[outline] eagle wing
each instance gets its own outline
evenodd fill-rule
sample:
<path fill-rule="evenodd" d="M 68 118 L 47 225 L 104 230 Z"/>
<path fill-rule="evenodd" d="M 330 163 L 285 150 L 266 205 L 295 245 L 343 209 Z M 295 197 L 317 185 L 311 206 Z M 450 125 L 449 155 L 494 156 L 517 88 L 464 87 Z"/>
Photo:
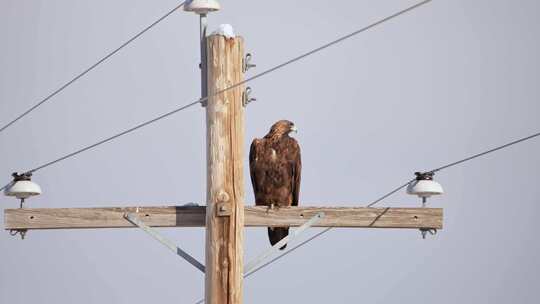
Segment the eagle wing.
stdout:
<path fill-rule="evenodd" d="M 267 146 L 268 142 L 264 139 L 254 139 L 250 147 L 249 157 L 250 175 L 254 193 L 256 205 L 268 205 L 272 202 L 284 206 L 289 205 L 298 206 L 301 178 L 301 159 L 299 143 L 293 138 L 288 138 L 282 140 L 271 148 Z M 284 185 L 289 192 L 285 193 L 280 190 Z M 272 150 L 275 158 L 271 160 Z M 276 156 L 276 150 L 282 152 L 278 152 Z"/>
<path fill-rule="evenodd" d="M 257 157 L 258 145 L 260 144 L 260 140 L 258 139 L 254 139 L 250 147 L 249 157 L 250 175 L 254 192 L 254 195 L 258 195 L 257 182 L 255 164 Z"/>
<path fill-rule="evenodd" d="M 292 158 L 291 164 L 292 170 L 292 177 L 291 181 L 292 183 L 291 187 L 292 191 L 292 206 L 298 206 L 299 201 L 299 197 L 301 178 L 301 158 L 300 147 L 295 139 L 291 138 L 292 143 L 291 144 L 291 151 L 290 151 Z"/>

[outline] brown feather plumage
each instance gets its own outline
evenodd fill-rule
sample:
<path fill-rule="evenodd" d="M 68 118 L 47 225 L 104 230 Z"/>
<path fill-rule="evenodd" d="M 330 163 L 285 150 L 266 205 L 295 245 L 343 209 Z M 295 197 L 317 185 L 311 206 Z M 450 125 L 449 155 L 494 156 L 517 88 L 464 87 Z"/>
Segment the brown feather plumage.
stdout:
<path fill-rule="evenodd" d="M 255 204 L 259 206 L 274 206 L 278 207 L 297 206 L 299 199 L 301 168 L 301 163 L 300 148 L 297 141 L 288 135 L 294 128 L 294 124 L 286 120 L 282 120 L 275 123 L 265 137 L 261 139 L 254 139 L 251 145 L 249 157 L 251 179 L 255 197 Z M 288 235 L 288 227 L 269 227 L 268 232 L 271 244 L 273 245 Z"/>

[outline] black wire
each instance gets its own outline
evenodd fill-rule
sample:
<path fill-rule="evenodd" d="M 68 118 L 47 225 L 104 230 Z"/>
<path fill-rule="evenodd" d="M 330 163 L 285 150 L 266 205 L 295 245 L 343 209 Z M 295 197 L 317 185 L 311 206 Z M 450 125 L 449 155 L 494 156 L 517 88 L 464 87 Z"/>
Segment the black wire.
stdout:
<path fill-rule="evenodd" d="M 312 240 L 322 235 L 334 227 L 329 227 L 302 242 L 278 256 L 267 262 L 256 268 L 250 272 L 244 275 L 244 278 L 247 278 L 253 274 L 275 262 L 285 256 L 306 244 Z M 199 304 L 203 303 L 205 299 L 203 298 L 193 304 Z"/>
<path fill-rule="evenodd" d="M 137 125 L 129 129 L 104 139 L 98 142 L 80 149 L 76 151 L 54 160 L 46 163 L 28 171 L 25 173 L 33 173 L 39 170 L 69 158 L 93 148 L 113 140 L 121 136 L 125 135 L 143 127 L 158 121 L 190 107 L 201 102 L 201 99 L 191 103 L 159 116 L 155 118 L 145 122 Z"/>
<path fill-rule="evenodd" d="M 514 145 L 534 138 L 540 136 L 540 132 L 534 134 L 511 142 L 495 148 L 474 155 L 463 159 L 443 166 L 427 172 L 429 172 L 434 173 L 445 169 L 468 161 L 476 158 L 505 148 Z"/>
<path fill-rule="evenodd" d="M 433 0 L 425 0 L 394 14 L 369 25 L 363 28 L 346 35 L 313 50 L 296 57 L 284 63 L 267 70 L 248 79 L 224 90 L 223 91 L 230 89 L 260 77 L 306 57 L 345 40 L 387 21 L 412 10 Z M 295 250 L 332 229 L 334 227 L 329 227 L 299 244 L 268 262 L 260 266 L 244 276 L 247 277 L 276 261 Z M 396 192 L 401 188 L 394 190 L 389 194 L 374 202 L 375 203 Z M 204 298 L 194 303 L 197 304 L 204 302 Z M 216 93 L 217 94 L 222 93 L 220 92 Z M 204 97 L 203 99 L 200 101 L 204 101 Z"/>
<path fill-rule="evenodd" d="M 172 14 L 174 12 L 184 5 L 185 1 L 184 1 L 154 22 L 145 28 L 137 34 L 125 42 L 117 48 L 105 56 L 85 70 L 66 83 L 46 97 L 30 108 L 5 125 L 0 129 L 0 133 L 12 125 L 19 120 L 33 111 L 56 95 L 62 91 L 82 77 L 108 59 L 149 30 Z"/>
<path fill-rule="evenodd" d="M 227 91 L 240 86 L 248 82 L 256 79 L 286 66 L 343 41 L 357 35 L 391 19 L 401 15 L 433 0 L 425 0 L 369 25 L 339 38 L 313 50 L 296 57 L 274 67 L 264 71 L 245 80 L 224 89 L 220 90 L 209 96 L 200 99 L 194 102 L 160 116 L 144 123 L 138 125 L 130 129 L 83 148 L 67 155 L 37 167 L 27 172 L 27 173 L 31 173 L 54 164 L 88 150 L 143 127 L 180 111 L 196 104 L 204 102 L 210 98 Z M 281 258 L 312 240 L 329 231 L 333 227 L 330 227 L 317 234 L 270 261 L 257 268 L 245 276 L 247 277 Z M 399 190 L 399 189 L 392 191 L 388 196 Z M 381 200 L 387 196 L 378 199 Z"/>
<path fill-rule="evenodd" d="M 276 261 L 295 250 L 311 241 L 316 238 L 324 234 L 333 228 L 334 227 L 329 227 L 309 238 L 295 246 L 289 250 L 271 260 L 264 264 L 258 267 L 249 273 L 244 276 L 244 278 L 246 278 L 250 276 L 256 272 L 262 269 Z"/>
<path fill-rule="evenodd" d="M 426 172 L 430 172 L 434 173 L 465 162 L 476 158 L 499 150 L 534 138 L 540 136 L 540 132 L 511 142 L 483 152 L 474 155 L 455 162 L 449 164 Z M 333 227 L 329 227 L 324 230 L 318 233 L 287 251 L 276 257 L 272 260 L 264 264 L 253 271 L 246 276 L 246 277 L 259 270 L 278 260 L 291 252 L 315 239 L 319 237 L 334 228 Z M 412 182 L 417 179 L 414 178 L 406 183 L 394 189 L 366 206 L 367 207 L 371 207 L 402 189 L 406 187 Z"/>
<path fill-rule="evenodd" d="M 272 72 L 288 65 L 304 58 L 313 54 L 321 51 L 329 47 L 339 43 L 379 25 L 390 20 L 406 13 L 432 1 L 433 0 L 425 0 L 382 19 L 362 28 L 348 34 L 332 41 L 319 47 L 287 61 L 250 78 L 239 84 L 241 84 L 250 81 Z"/>
<path fill-rule="evenodd" d="M 448 164 L 432 170 L 425 172 L 430 173 L 435 173 L 440 171 L 463 163 L 477 158 L 497 151 L 511 146 L 540 136 L 540 132 L 518 139 L 508 143 L 488 150 L 465 158 Z M 395 193 L 409 185 L 409 184 L 415 180 L 415 178 L 386 194 L 380 198 L 366 206 L 370 207 L 376 204 Z"/>
<path fill-rule="evenodd" d="M 0 192 L 5 190 L 7 188 L 11 186 L 12 184 L 12 182 L 9 183 L 5 185 L 1 188 L 0 187 Z"/>
<path fill-rule="evenodd" d="M 215 92 L 209 96 L 204 97 L 194 102 L 174 110 L 122 132 L 76 151 L 54 160 L 39 166 L 31 170 L 27 171 L 27 173 L 33 173 L 39 170 L 91 149 L 121 136 L 131 132 L 169 116 L 198 103 L 202 103 L 207 100 L 220 94 L 238 87 L 286 66 L 341 42 L 376 26 L 380 24 L 403 14 L 431 1 L 433 0 L 425 0 L 391 15 L 353 32 L 330 42 L 324 45 L 271 68 L 235 84 Z"/>
<path fill-rule="evenodd" d="M 402 189 L 409 185 L 409 184 L 415 180 L 416 179 L 413 179 L 404 184 L 382 196 L 376 200 L 365 206 L 367 207 L 371 207 L 376 204 L 388 197 L 392 195 Z"/>

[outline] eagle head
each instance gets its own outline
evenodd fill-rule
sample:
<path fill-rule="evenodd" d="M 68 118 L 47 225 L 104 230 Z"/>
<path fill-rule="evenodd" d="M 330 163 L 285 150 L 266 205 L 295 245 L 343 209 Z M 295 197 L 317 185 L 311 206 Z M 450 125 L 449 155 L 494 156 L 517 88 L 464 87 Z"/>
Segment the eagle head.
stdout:
<path fill-rule="evenodd" d="M 267 134 L 271 137 L 280 137 L 286 135 L 287 135 L 292 132 L 297 132 L 297 129 L 293 122 L 292 122 L 288 120 L 280 120 L 275 123 L 272 126 L 269 133 Z"/>

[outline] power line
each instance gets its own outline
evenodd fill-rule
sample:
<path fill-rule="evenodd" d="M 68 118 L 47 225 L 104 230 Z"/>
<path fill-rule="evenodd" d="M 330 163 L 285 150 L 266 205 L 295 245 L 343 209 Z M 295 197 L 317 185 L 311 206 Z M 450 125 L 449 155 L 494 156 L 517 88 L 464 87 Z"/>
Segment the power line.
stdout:
<path fill-rule="evenodd" d="M 250 272 L 244 275 L 244 278 L 246 278 L 268 266 L 286 255 L 287 255 L 295 250 L 300 247 L 330 230 L 333 227 L 329 227 L 307 239 L 280 255 L 267 262 L 262 265 L 261 265 Z M 199 304 L 203 303 L 205 299 L 203 298 L 193 304 Z"/>
<path fill-rule="evenodd" d="M 5 185 L 1 188 L 0 187 L 0 192 L 3 191 L 13 183 L 11 182 Z"/>
<path fill-rule="evenodd" d="M 413 10 L 419 7 L 432 1 L 433 0 L 425 0 L 382 19 L 379 20 L 369 25 L 348 34 L 332 41 L 319 47 L 305 53 L 289 60 L 252 77 L 247 79 L 243 82 L 239 83 L 239 85 L 244 83 L 255 79 L 277 70 L 311 55 L 319 52 L 327 48 L 340 43 L 359 34 L 375 27 L 381 24 L 390 20 Z"/>
<path fill-rule="evenodd" d="M 332 46 L 383 23 L 408 12 L 433 0 L 427 0 L 418 3 L 369 25 L 339 38 L 319 47 L 294 58 L 245 80 L 221 91 L 217 92 L 216 95 L 233 88 L 258 78 L 302 59 Z M 269 265 L 302 246 L 332 229 L 332 227 L 329 227 L 280 255 L 268 262 L 255 269 L 244 276 L 247 277 Z M 199 304 L 204 302 L 204 299 L 202 299 L 194 303 Z M 209 98 L 208 97 L 201 99 L 201 102 Z"/>
<path fill-rule="evenodd" d="M 57 89 L 24 112 L 8 123 L 1 128 L 0 129 L 0 133 L 42 105 L 48 101 L 53 97 L 81 78 L 89 72 L 107 60 L 136 39 L 168 17 L 173 13 L 184 5 L 186 1 L 184 1 L 171 10 L 148 26 L 114 50 L 105 56 L 85 70 Z"/>
<path fill-rule="evenodd" d="M 339 43 L 383 23 L 425 4 L 433 0 L 425 0 L 382 19 L 362 28 L 348 34 L 332 41 L 310 51 L 293 58 L 281 64 L 275 66 L 235 84 L 220 90 L 210 95 L 176 109 L 124 131 L 95 143 L 46 163 L 26 172 L 28 173 L 32 173 L 84 152 L 111 141 L 121 136 L 125 135 L 143 127 L 156 122 L 194 105 L 198 103 L 202 103 L 213 97 L 238 87 L 249 82 L 268 74 L 307 57 Z"/>
<path fill-rule="evenodd" d="M 243 81 L 216 92 L 210 96 L 204 97 L 196 101 L 169 112 L 122 132 L 71 153 L 52 161 L 46 163 L 33 169 L 27 172 L 32 173 L 44 168 L 52 165 L 91 149 L 122 136 L 167 117 L 196 104 L 204 102 L 210 98 L 254 80 L 284 67 L 339 43 L 344 41 L 381 24 L 394 18 L 406 13 L 431 1 L 432 0 L 425 0 L 389 16 L 344 36 L 330 42 L 312 50 L 253 76 Z M 274 262 L 280 258 L 305 244 L 315 238 L 332 229 L 327 227 L 327 229 L 295 247 L 278 257 L 263 265 L 246 275 L 246 277 L 251 275 Z M 25 112 L 21 117 L 27 114 Z M 0 132 L 6 128 L 4 127 Z M 41 104 L 46 101 L 45 99 Z M 39 103 L 36 107 L 40 105 Z"/>
<path fill-rule="evenodd" d="M 190 107 L 198 103 L 202 103 L 210 98 L 218 95 L 222 93 L 235 88 L 289 65 L 332 46 L 340 43 L 385 22 L 404 14 L 432 1 L 433 0 L 425 0 L 366 26 L 305 53 L 291 59 L 283 63 L 262 72 L 233 85 L 218 91 L 210 96 L 204 97 L 194 102 L 188 104 L 131 128 L 102 140 L 98 142 L 80 149 L 30 170 L 26 173 L 32 173 L 67 159 L 111 141 L 121 136 L 125 135 L 143 127 L 158 121 Z M 318 234 L 265 264 L 248 274 L 248 276 L 276 261 L 280 258 L 330 230 L 332 228 L 328 228 Z M 0 129 L 0 132 L 19 119 L 33 110 L 63 89 L 62 87 L 58 92 L 54 93 L 32 108 L 7 126 Z M 178 8 L 183 5 L 183 3 L 163 17 L 154 24 L 156 24 L 165 18 Z M 93 67 L 72 81 L 76 80 L 93 68 Z M 69 83 L 64 87 L 68 87 Z"/>
<path fill-rule="evenodd" d="M 379 198 L 375 200 L 371 203 L 365 206 L 367 207 L 371 207 L 376 204 L 388 197 L 392 195 L 400 190 L 404 188 L 409 184 L 415 180 L 416 179 L 413 179 L 406 182 L 406 183 L 398 187 L 384 195 Z"/>
<path fill-rule="evenodd" d="M 540 136 L 540 132 L 518 139 L 508 143 L 488 150 L 483 152 L 478 153 L 460 160 L 450 163 L 432 170 L 426 171 L 428 173 L 435 173 L 440 171 L 466 162 L 477 158 L 497 151 L 517 144 Z M 392 195 L 407 186 L 416 179 L 410 180 L 404 184 L 395 189 L 376 200 L 368 205 L 366 207 L 371 207 L 386 198 Z"/>
<path fill-rule="evenodd" d="M 540 136 L 540 132 L 524 137 L 511 142 L 480 153 L 474 155 L 446 165 L 440 167 L 433 170 L 427 172 L 435 173 L 437 172 L 460 164 L 471 160 L 491 153 L 508 147 L 517 144 L 534 138 Z"/>
<path fill-rule="evenodd" d="M 113 140 L 117 138 L 132 132 L 136 130 L 165 118 L 190 107 L 201 102 L 198 100 L 196 101 L 159 116 L 153 119 L 137 125 L 131 128 L 109 137 L 90 145 L 68 154 L 52 161 L 46 163 L 28 171 L 25 173 L 33 173 L 39 170 L 64 160 L 75 156 L 86 151 Z"/>
<path fill-rule="evenodd" d="M 271 260 L 264 264 L 258 267 L 249 273 L 245 275 L 245 279 L 246 278 L 262 269 L 276 261 L 295 250 L 311 241 L 316 238 L 317 238 L 332 229 L 334 227 L 329 227 L 316 234 L 302 242 L 297 245 L 296 245 L 289 250 Z"/>
<path fill-rule="evenodd" d="M 524 137 L 500 146 L 494 148 L 471 156 L 448 164 L 432 170 L 426 172 L 434 173 L 454 166 L 455 166 L 479 157 L 511 146 L 540 136 L 540 132 Z M 250 274 L 255 272 L 267 266 L 283 257 L 291 252 L 317 238 L 329 231 L 334 227 L 329 227 L 324 230 L 318 233 L 287 251 L 279 255 L 270 261 L 260 267 L 256 269 L 252 272 Z M 374 201 L 365 206 L 367 207 L 371 207 L 381 201 L 390 196 L 409 185 L 409 184 L 415 180 L 414 178 L 406 183 L 391 191 Z"/>

